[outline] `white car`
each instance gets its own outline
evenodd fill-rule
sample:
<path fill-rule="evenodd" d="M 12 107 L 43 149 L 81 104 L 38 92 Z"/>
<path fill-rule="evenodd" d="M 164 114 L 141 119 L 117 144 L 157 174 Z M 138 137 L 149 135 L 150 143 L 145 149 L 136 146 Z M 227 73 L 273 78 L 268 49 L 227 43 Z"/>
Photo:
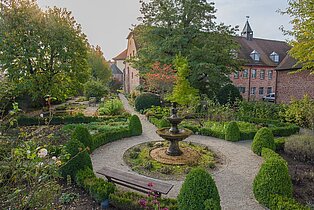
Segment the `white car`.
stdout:
<path fill-rule="evenodd" d="M 263 101 L 274 102 L 275 102 L 275 93 L 271 93 L 269 94 L 265 95 L 267 96 L 263 96 Z"/>

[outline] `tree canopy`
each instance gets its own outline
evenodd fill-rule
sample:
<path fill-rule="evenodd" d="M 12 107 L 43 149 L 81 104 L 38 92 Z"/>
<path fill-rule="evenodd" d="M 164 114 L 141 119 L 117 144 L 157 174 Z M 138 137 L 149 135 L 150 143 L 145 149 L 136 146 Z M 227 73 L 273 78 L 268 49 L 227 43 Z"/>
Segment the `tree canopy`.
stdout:
<path fill-rule="evenodd" d="M 229 81 L 228 75 L 233 69 L 238 67 L 238 63 L 231 54 L 238 47 L 232 36 L 236 29 L 224 25 L 215 23 L 215 11 L 214 4 L 203 0 L 152 0 L 147 3 L 141 0 L 141 24 L 134 29 L 133 33 L 139 47 L 138 52 L 138 56 L 131 61 L 136 68 L 142 73 L 147 72 L 156 61 L 162 64 L 171 64 L 177 54 L 180 54 L 188 59 L 192 74 L 188 77 L 192 85 L 203 93 L 210 95 L 217 93 L 221 86 Z"/>
<path fill-rule="evenodd" d="M 87 80 L 89 73 L 87 62 L 87 47 L 88 45 L 86 37 L 82 32 L 80 26 L 66 9 L 50 8 L 44 11 L 39 8 L 35 0 L 10 0 L 5 3 L 1 2 L 0 25 L 0 59 L 2 67 L 2 71 L 5 71 L 8 79 L 15 84 L 17 88 L 21 93 L 30 95 L 35 100 L 40 100 L 46 95 L 50 95 L 59 99 L 64 99 L 70 95 L 74 94 L 77 90 L 81 88 L 83 83 Z"/>
<path fill-rule="evenodd" d="M 110 68 L 108 63 L 106 62 L 100 47 L 98 46 L 94 47 L 91 48 L 89 53 L 88 56 L 88 62 L 91 69 L 92 79 L 97 80 L 101 82 L 105 85 L 108 85 L 108 83 L 110 80 L 112 75 L 111 68 Z"/>
<path fill-rule="evenodd" d="M 295 58 L 302 67 L 301 71 L 302 70 L 310 70 L 313 75 L 314 73 L 314 52 L 313 48 L 314 44 L 314 5 L 313 0 L 288 0 L 288 6 L 287 10 L 283 11 L 282 14 L 288 14 L 292 18 L 291 22 L 293 26 L 292 31 L 284 31 L 288 34 L 294 37 L 294 40 L 290 41 L 292 48 L 289 52 L 290 55 Z"/>

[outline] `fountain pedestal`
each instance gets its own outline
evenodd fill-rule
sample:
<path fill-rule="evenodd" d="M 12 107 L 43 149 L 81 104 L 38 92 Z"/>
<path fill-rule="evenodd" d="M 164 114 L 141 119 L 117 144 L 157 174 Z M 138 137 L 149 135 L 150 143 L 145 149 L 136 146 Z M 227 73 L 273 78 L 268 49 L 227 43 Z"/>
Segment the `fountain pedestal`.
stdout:
<path fill-rule="evenodd" d="M 171 127 L 170 128 L 166 128 L 158 129 L 156 132 L 160 137 L 170 142 L 170 145 L 166 152 L 167 155 L 172 156 L 178 156 L 182 155 L 182 151 L 180 149 L 179 145 L 179 141 L 181 141 L 185 139 L 191 135 L 192 133 L 193 132 L 187 129 L 180 129 L 178 128 L 178 124 L 182 123 L 183 118 L 179 118 L 177 115 L 177 110 L 176 103 L 173 103 L 173 107 L 171 109 L 171 115 L 168 119 L 171 125 Z"/>

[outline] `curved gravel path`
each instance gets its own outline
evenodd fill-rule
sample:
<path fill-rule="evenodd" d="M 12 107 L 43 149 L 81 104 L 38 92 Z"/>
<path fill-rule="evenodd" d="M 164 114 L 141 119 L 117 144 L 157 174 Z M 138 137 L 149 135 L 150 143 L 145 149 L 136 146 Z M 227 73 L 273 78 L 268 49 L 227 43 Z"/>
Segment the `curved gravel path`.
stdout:
<path fill-rule="evenodd" d="M 222 209 L 239 210 L 261 210 L 265 209 L 259 205 L 255 199 L 252 190 L 252 183 L 259 169 L 262 162 L 262 159 L 252 153 L 250 147 L 251 141 L 243 141 L 235 143 L 215 138 L 195 135 L 193 135 L 186 140 L 210 146 L 209 147 L 215 152 L 223 154 L 225 159 L 225 163 L 218 171 L 213 174 L 220 195 L 221 201 Z M 122 100 L 127 111 L 139 115 L 143 128 L 143 135 L 136 137 L 127 138 L 107 144 L 94 151 L 91 156 L 95 172 L 105 166 L 113 167 L 117 169 L 134 173 L 123 161 L 123 155 L 125 151 L 131 147 L 141 143 L 152 141 L 161 140 L 161 139 L 155 132 L 157 128 L 146 120 L 145 116 L 137 114 L 128 103 L 126 99 L 123 95 L 120 95 L 120 99 Z M 169 193 L 167 197 L 176 197 L 180 190 L 183 181 L 164 181 L 175 185 Z"/>

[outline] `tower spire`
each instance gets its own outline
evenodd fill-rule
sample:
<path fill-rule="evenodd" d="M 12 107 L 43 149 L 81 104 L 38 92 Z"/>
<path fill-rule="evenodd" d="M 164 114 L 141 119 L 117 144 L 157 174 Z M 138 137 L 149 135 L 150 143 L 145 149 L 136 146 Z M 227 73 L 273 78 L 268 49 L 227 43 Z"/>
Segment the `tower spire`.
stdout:
<path fill-rule="evenodd" d="M 249 16 L 246 16 L 247 19 L 244 27 L 241 33 L 241 36 L 246 38 L 248 40 L 252 40 L 253 38 L 253 31 L 249 23 Z"/>

